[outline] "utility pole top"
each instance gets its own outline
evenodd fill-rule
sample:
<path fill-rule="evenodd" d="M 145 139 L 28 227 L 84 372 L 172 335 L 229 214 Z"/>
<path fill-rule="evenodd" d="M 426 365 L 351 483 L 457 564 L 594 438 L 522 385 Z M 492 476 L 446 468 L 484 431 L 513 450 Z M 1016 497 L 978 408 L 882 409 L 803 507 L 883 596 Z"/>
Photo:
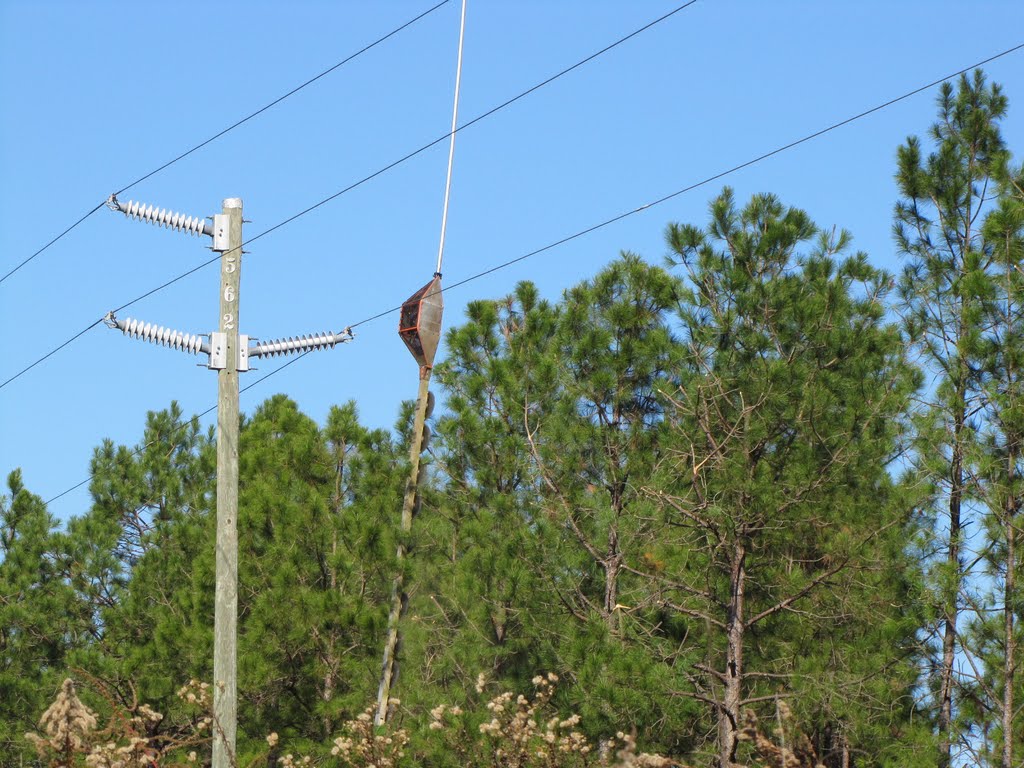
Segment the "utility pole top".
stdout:
<path fill-rule="evenodd" d="M 228 209 L 242 208 L 242 202 L 241 198 L 225 198 L 222 203 L 223 208 Z"/>

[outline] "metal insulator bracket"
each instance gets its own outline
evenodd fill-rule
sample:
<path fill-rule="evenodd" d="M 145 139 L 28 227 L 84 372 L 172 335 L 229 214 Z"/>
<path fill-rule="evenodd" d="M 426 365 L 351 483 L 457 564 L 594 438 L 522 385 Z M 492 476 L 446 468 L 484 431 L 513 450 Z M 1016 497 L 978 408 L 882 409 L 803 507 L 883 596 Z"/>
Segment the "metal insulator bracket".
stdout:
<path fill-rule="evenodd" d="M 228 232 L 229 222 L 229 216 L 222 214 L 217 214 L 212 217 L 213 221 L 212 231 L 213 243 L 211 250 L 217 252 L 224 252 L 230 249 Z"/>
<path fill-rule="evenodd" d="M 331 348 L 340 343 L 344 343 L 352 340 L 353 335 L 349 328 L 337 333 L 327 332 L 262 342 L 248 349 L 248 358 L 255 358 L 303 352 L 324 348 Z"/>
<path fill-rule="evenodd" d="M 104 319 L 105 324 L 111 328 L 121 330 L 124 335 L 187 352 L 191 354 L 210 353 L 210 345 L 201 336 L 190 334 L 129 318 L 123 319 L 116 318 L 113 312 L 108 312 Z"/>
<path fill-rule="evenodd" d="M 247 372 L 249 369 L 249 336 L 240 334 L 238 338 L 238 358 L 236 368 L 237 372 Z"/>
<path fill-rule="evenodd" d="M 210 334 L 210 357 L 207 367 L 212 370 L 221 370 L 226 368 L 227 352 L 227 334 L 223 332 L 214 332 Z"/>
<path fill-rule="evenodd" d="M 227 366 L 227 334 L 223 332 L 215 332 L 210 335 L 210 359 L 207 367 L 212 370 L 224 370 Z M 240 373 L 249 371 L 249 336 L 239 334 L 236 366 L 235 370 Z"/>
<path fill-rule="evenodd" d="M 188 234 L 214 236 L 216 231 L 215 222 L 211 222 L 201 217 L 193 217 L 170 211 L 155 208 L 154 206 L 135 201 L 124 203 L 118 201 L 115 195 L 111 195 L 106 202 L 109 209 L 123 213 L 129 218 L 177 230 Z M 226 224 L 221 228 L 226 231 Z"/>

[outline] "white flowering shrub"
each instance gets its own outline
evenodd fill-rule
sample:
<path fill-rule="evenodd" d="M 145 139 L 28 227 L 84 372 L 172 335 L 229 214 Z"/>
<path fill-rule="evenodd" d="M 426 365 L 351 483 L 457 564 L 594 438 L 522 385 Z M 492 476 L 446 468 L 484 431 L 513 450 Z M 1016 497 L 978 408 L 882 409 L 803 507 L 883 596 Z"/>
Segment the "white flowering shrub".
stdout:
<path fill-rule="evenodd" d="M 553 673 L 536 676 L 532 681 L 535 688 L 532 696 L 503 691 L 490 698 L 484 706 L 485 713 L 465 712 L 458 706 L 439 705 L 430 711 L 429 729 L 441 740 L 441 750 L 459 758 L 458 764 L 468 766 L 493 766 L 501 768 L 661 768 L 677 764 L 664 757 L 638 752 L 633 737 L 621 732 L 595 746 L 578 728 L 580 715 L 561 716 L 551 704 L 559 677 Z M 486 690 L 486 678 L 481 674 L 477 679 L 476 692 L 481 695 Z"/>
<path fill-rule="evenodd" d="M 344 725 L 342 735 L 334 739 L 330 752 L 336 764 L 348 768 L 394 768 L 401 765 L 409 739 L 408 733 L 403 729 L 376 728 L 373 723 L 373 713 L 376 707 L 372 706 Z M 393 709 L 400 704 L 399 699 L 390 699 L 389 703 Z"/>
<path fill-rule="evenodd" d="M 41 764 L 50 768 L 171 768 L 199 762 L 198 754 L 209 740 L 212 719 L 209 715 L 210 697 L 208 684 L 192 681 L 178 691 L 178 696 L 198 714 L 176 735 L 158 730 L 164 716 L 145 704 L 136 704 L 127 709 L 118 706 L 108 697 L 112 712 L 109 724 L 101 729 L 98 725 L 98 716 L 79 699 L 73 680 L 66 678 L 55 700 L 39 720 L 39 732 L 25 734 L 25 738 L 34 746 Z"/>
<path fill-rule="evenodd" d="M 54 701 L 43 714 L 39 722 L 40 734 L 26 734 L 26 738 L 35 748 L 41 760 L 53 765 L 71 765 L 75 755 L 83 753 L 89 747 L 97 725 L 97 716 L 78 699 L 73 680 L 66 679 Z"/>
<path fill-rule="evenodd" d="M 552 673 L 533 678 L 534 691 L 531 696 L 504 691 L 490 697 L 477 709 L 440 703 L 427 712 L 429 719 L 416 730 L 430 741 L 426 752 L 444 755 L 451 764 L 469 768 L 683 768 L 683 764 L 663 756 L 640 752 L 632 735 L 622 732 L 593 744 L 579 728 L 581 716 L 560 714 L 552 703 L 559 677 Z M 38 753 L 40 765 L 49 768 L 188 768 L 209 765 L 211 735 L 218 725 L 210 715 L 211 693 L 209 684 L 191 681 L 178 691 L 178 698 L 195 712 L 185 730 L 161 731 L 162 715 L 143 704 L 115 711 L 108 726 L 100 730 L 97 715 L 78 698 L 73 681 L 66 679 L 52 705 L 41 716 L 38 733 L 25 734 Z M 412 748 L 410 731 L 400 723 L 414 714 L 401 709 L 401 702 L 393 698 L 391 709 L 398 717 L 384 727 L 373 726 L 373 706 L 346 722 L 331 742 L 291 752 L 276 732 L 265 736 L 265 748 L 234 768 L 415 768 L 434 760 Z M 750 768 L 821 768 L 810 742 L 793 727 L 791 714 L 784 702 L 778 702 L 777 726 L 772 738 L 765 734 L 752 714 L 746 713 L 741 739 L 749 745 L 751 756 Z M 483 674 L 477 679 L 476 694 L 484 695 L 488 683 Z"/>

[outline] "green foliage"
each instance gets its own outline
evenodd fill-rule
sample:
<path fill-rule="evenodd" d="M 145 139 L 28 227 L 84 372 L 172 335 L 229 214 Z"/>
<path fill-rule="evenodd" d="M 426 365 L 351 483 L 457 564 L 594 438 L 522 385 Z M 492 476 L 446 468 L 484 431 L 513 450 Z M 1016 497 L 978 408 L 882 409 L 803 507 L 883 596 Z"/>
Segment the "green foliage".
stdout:
<path fill-rule="evenodd" d="M 898 151 L 897 181 L 901 197 L 895 208 L 894 233 L 898 248 L 909 257 L 900 282 L 900 311 L 907 337 L 936 381 L 915 421 L 915 475 L 928 492 L 922 506 L 932 534 L 919 543 L 929 566 L 930 618 L 921 633 L 931 652 L 933 712 L 940 740 L 939 765 L 950 765 L 955 752 L 974 751 L 973 724 L 991 717 L 976 706 L 978 673 L 956 674 L 957 654 L 990 656 L 984 666 L 991 670 L 992 656 L 963 642 L 979 608 L 977 597 L 980 574 L 972 566 L 983 560 L 970 552 L 979 544 L 968 537 L 975 524 L 1006 531 L 998 521 L 1003 498 L 1014 484 L 1005 452 L 1017 453 L 1015 437 L 1003 428 L 1013 423 L 1019 319 L 1015 296 L 1018 291 L 1013 259 L 1020 256 L 1012 196 L 1005 193 L 1010 178 L 1009 157 L 999 126 L 1007 111 L 1007 100 L 998 84 L 989 84 L 978 70 L 940 88 L 937 119 L 929 133 L 934 149 L 926 155 L 920 139 L 911 136 Z M 988 712 L 999 708 L 988 685 Z M 995 196 L 1004 189 L 997 208 Z"/>
<path fill-rule="evenodd" d="M 6 550 L 0 566 L 4 596 L 20 596 L 3 617 L 11 649 L 8 690 L 4 737 L 16 740 L 36 722 L 43 702 L 68 668 L 78 668 L 102 684 L 110 701 L 96 702 L 103 714 L 114 701 L 126 706 L 141 698 L 170 716 L 155 728 L 173 739 L 189 704 L 176 695 L 182 681 L 211 679 L 214 577 L 215 453 L 212 432 L 205 434 L 173 404 L 169 410 L 149 414 L 141 443 L 134 449 L 105 442 L 93 457 L 92 507 L 86 515 L 70 521 L 66 534 L 56 534 L 41 502 L 21 488 L 19 474 L 11 477 L 12 504 L 3 506 Z M 240 752 L 252 751 L 271 730 L 294 739 L 323 739 L 364 705 L 375 685 L 394 545 L 388 514 L 397 507 L 402 481 L 396 447 L 387 432 L 360 427 L 354 404 L 333 408 L 323 431 L 283 395 L 262 404 L 241 430 L 239 644 Z"/>
<path fill-rule="evenodd" d="M 184 421 L 179 407 L 174 402 L 167 411 L 149 413 L 140 445 L 134 450 L 105 441 L 93 457 L 92 510 L 69 525 L 68 539 L 74 561 L 81 564 L 80 592 L 97 610 L 94 629 L 98 642 L 76 657 L 75 663 L 112 683 L 122 701 L 131 701 L 131 689 L 166 712 L 173 709 L 174 692 L 181 683 L 193 678 L 206 679 L 206 650 L 212 648 L 212 632 L 205 617 L 212 614 L 212 552 L 206 544 L 211 540 L 215 454 L 212 432 L 203 433 L 196 420 Z"/>
<path fill-rule="evenodd" d="M 60 557 L 60 541 L 55 522 L 40 498 L 24 488 L 20 471 L 14 470 L 7 478 L 8 495 L 0 497 L 0 753 L 10 755 L 12 760 L 30 753 L 21 735 L 31 730 L 57 687 L 69 653 L 84 641 L 80 607 L 66 577 L 65 564 Z"/>
<path fill-rule="evenodd" d="M 990 249 L 993 296 L 986 315 L 985 353 L 983 359 L 984 382 L 981 394 L 985 414 L 977 456 L 978 494 L 987 508 L 984 523 L 985 587 L 973 596 L 970 607 L 974 610 L 963 641 L 974 662 L 974 679 L 964 686 L 962 709 L 965 721 L 979 724 L 986 737 L 978 752 L 994 764 L 1011 764 L 1024 750 L 1020 702 L 1024 700 L 1024 685 L 1017 660 L 1024 645 L 1024 602 L 1020 593 L 1024 569 L 1021 563 L 1021 511 L 1024 492 L 1024 339 L 1019 331 L 1024 325 L 1024 274 L 1019 270 L 1024 256 L 1024 193 L 1021 170 L 1007 169 L 1001 179 L 999 203 L 986 215 L 982 233 Z"/>
<path fill-rule="evenodd" d="M 278 395 L 262 405 L 242 432 L 239 526 L 247 538 L 240 555 L 240 695 L 246 706 L 239 714 L 254 741 L 272 730 L 289 736 L 327 737 L 341 717 L 359 710 L 376 682 L 376 671 L 386 613 L 391 537 L 385 528 L 386 512 L 397 507 L 398 489 L 387 458 L 395 459 L 387 436 L 360 428 L 353 404 L 332 409 L 323 432 L 288 399 Z"/>
<path fill-rule="evenodd" d="M 638 558 L 654 533 L 643 517 L 647 501 L 636 493 L 637 482 L 654 469 L 661 416 L 658 387 L 665 380 L 676 350 L 666 321 L 675 299 L 675 280 L 628 253 L 590 280 L 570 289 L 557 307 L 538 298 L 536 287 L 523 282 L 507 300 L 471 304 L 468 323 L 448 333 L 449 358 L 437 374 L 448 393 L 449 416 L 440 422 L 447 525 L 437 525 L 434 536 L 446 542 L 437 548 L 452 555 L 430 567 L 452 586 L 429 596 L 436 608 L 423 607 L 434 639 L 430 656 L 439 684 L 468 686 L 481 668 L 513 687 L 520 687 L 538 667 L 572 671 L 571 683 L 563 688 L 560 700 L 579 711 L 596 735 L 646 724 L 648 743 L 680 745 L 688 737 L 684 714 L 691 705 L 668 696 L 673 680 L 651 652 L 672 654 L 676 646 L 656 637 L 653 647 L 644 645 L 650 618 L 640 581 L 625 568 L 625 557 Z M 653 687 L 637 691 L 639 679 Z"/>
<path fill-rule="evenodd" d="M 720 763 L 734 760 L 740 710 L 749 703 L 796 695 L 798 720 L 820 740 L 828 731 L 853 746 L 870 743 L 877 756 L 899 745 L 891 730 L 912 713 L 913 666 L 904 660 L 916 630 L 913 568 L 902 551 L 910 508 L 892 486 L 887 467 L 898 451 L 901 422 L 920 379 L 905 359 L 898 329 L 885 322 L 885 297 L 891 278 L 870 266 L 864 254 L 847 255 L 849 234 L 819 231 L 804 212 L 783 206 L 775 197 L 761 194 L 740 210 L 728 188 L 711 205 L 708 229 L 672 224 L 666 233 L 674 264 L 685 272 L 680 314 L 686 351 L 669 415 L 673 439 L 655 486 L 672 539 L 660 541 L 666 594 L 674 609 L 691 618 L 705 657 L 687 674 L 692 697 L 707 702 L 719 725 Z M 885 680 L 875 678 L 872 669 L 887 668 Z"/>

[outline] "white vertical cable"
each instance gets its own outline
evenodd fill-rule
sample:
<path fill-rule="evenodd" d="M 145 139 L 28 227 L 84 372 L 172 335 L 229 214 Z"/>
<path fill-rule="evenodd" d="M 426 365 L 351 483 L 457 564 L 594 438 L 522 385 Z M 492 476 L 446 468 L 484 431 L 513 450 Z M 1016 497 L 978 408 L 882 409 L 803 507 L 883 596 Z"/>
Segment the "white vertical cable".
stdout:
<path fill-rule="evenodd" d="M 451 126 L 449 156 L 448 161 L 439 247 L 435 274 L 440 275 L 443 257 L 450 192 L 456 133 L 462 62 L 465 22 L 466 0 L 462 0 L 460 29 L 452 122 Z"/>

